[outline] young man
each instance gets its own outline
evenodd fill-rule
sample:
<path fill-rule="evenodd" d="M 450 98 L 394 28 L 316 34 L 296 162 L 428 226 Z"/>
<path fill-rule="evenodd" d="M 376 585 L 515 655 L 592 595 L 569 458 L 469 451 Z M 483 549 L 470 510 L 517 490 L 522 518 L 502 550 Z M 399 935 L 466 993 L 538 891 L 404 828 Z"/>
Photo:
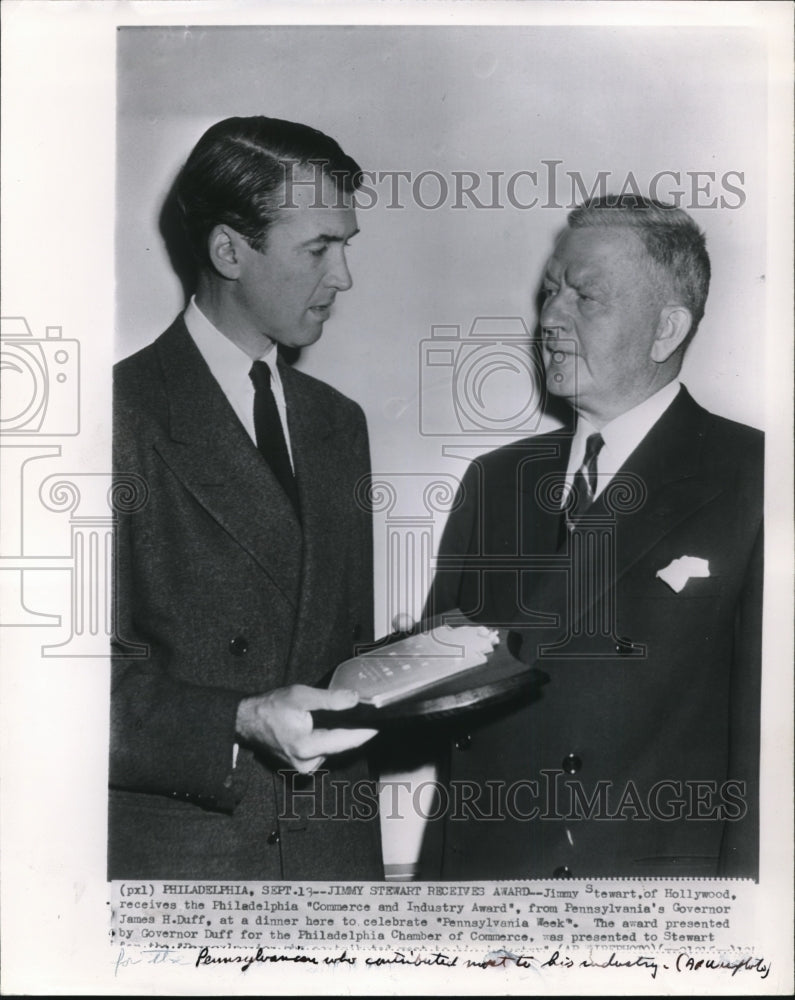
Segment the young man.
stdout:
<path fill-rule="evenodd" d="M 361 747 L 374 733 L 369 730 L 313 728 L 311 710 L 343 710 L 357 701 L 351 692 L 330 693 L 312 686 L 372 633 L 372 527 L 356 498 L 357 485 L 370 473 L 367 431 L 362 409 L 328 385 L 290 368 L 278 356 L 278 348 L 304 348 L 319 339 L 337 294 L 351 287 L 345 248 L 358 230 L 353 199 L 360 169 L 333 140 L 308 126 L 261 117 L 227 119 L 210 128 L 192 151 L 176 182 L 175 199 L 196 264 L 195 292 L 184 312 L 153 344 L 117 365 L 114 383 L 114 463 L 119 482 L 129 473 L 145 483 L 146 503 L 134 513 L 119 515 L 116 543 L 116 633 L 111 726 L 109 873 L 111 878 L 341 879 L 382 877 L 378 820 L 346 822 L 338 804 L 339 789 L 369 778 Z M 331 769 L 324 782 L 312 782 L 319 767 Z"/>

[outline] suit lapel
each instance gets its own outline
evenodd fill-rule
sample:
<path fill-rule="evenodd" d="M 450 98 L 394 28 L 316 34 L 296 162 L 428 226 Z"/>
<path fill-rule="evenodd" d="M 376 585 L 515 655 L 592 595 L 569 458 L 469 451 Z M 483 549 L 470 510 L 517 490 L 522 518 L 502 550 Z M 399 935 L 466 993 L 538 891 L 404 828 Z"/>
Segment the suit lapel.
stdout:
<path fill-rule="evenodd" d="M 327 410 L 327 398 L 318 392 L 314 382 L 281 362 L 280 369 L 287 407 L 291 443 L 300 502 L 303 533 L 303 563 L 292 651 L 285 682 L 294 668 L 305 670 L 307 663 L 318 662 L 336 618 L 329 611 L 338 604 L 340 579 L 334 568 L 344 563 L 346 541 L 344 531 L 349 519 L 341 506 L 350 499 L 339 496 L 340 469 L 346 454 L 340 453 L 338 431 L 332 414 Z"/>
<path fill-rule="evenodd" d="M 300 583 L 302 539 L 301 530 L 290 502 L 238 419 L 190 336 L 180 317 L 157 342 L 157 351 L 169 404 L 169 437 L 157 445 L 160 455 L 197 501 L 232 538 L 252 555 L 291 604 L 297 604 Z"/>
<path fill-rule="evenodd" d="M 617 553 L 616 581 L 684 520 L 719 494 L 724 486 L 710 477 L 703 455 L 703 441 L 707 414 L 682 387 L 674 401 L 627 460 L 619 473 L 634 475 L 636 482 L 642 485 L 645 495 L 636 510 L 616 513 Z M 594 513 L 610 511 L 605 491 L 593 506 Z"/>
<path fill-rule="evenodd" d="M 522 496 L 520 553 L 542 556 L 554 555 L 558 548 L 562 518 L 561 505 L 562 496 L 560 491 L 564 485 L 572 438 L 571 428 L 564 428 L 559 432 L 543 436 L 544 448 L 524 462 L 519 474 L 519 486 Z"/>

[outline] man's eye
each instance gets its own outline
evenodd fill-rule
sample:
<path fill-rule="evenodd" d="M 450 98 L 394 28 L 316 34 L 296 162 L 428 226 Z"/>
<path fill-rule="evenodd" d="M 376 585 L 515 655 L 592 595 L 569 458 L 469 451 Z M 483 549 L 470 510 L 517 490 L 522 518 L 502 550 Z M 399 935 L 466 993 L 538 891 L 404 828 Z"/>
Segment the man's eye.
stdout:
<path fill-rule="evenodd" d="M 310 250 L 310 254 L 315 257 L 322 257 L 326 252 L 328 248 L 326 244 L 320 247 Z"/>
<path fill-rule="evenodd" d="M 556 287 L 549 284 L 544 284 L 542 287 L 542 294 L 545 299 L 556 293 Z"/>

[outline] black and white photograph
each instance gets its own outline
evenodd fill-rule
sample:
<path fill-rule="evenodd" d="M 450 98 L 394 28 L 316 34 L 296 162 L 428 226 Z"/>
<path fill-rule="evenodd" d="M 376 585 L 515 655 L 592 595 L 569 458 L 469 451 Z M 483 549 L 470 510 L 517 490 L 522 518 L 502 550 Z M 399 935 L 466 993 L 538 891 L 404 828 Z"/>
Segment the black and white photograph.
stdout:
<path fill-rule="evenodd" d="M 5 992 L 469 994 L 788 994 L 792 983 L 792 190 L 791 11 L 778 4 L 303 4 L 74 4 L 8 3 L 4 15 L 2 409 L 3 884 Z"/>

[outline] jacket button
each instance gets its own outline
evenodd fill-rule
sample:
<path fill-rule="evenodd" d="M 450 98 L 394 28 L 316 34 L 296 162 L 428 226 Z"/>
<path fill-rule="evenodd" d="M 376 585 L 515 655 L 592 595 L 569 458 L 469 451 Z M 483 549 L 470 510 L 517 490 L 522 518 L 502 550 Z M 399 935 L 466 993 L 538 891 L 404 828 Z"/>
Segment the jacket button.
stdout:
<path fill-rule="evenodd" d="M 568 866 L 560 866 L 555 869 L 552 874 L 554 878 L 569 878 L 573 877 L 571 871 Z"/>
<path fill-rule="evenodd" d="M 582 767 L 582 759 L 573 754 L 569 754 L 562 760 L 562 769 L 565 773 L 572 774 L 578 773 Z"/>
<path fill-rule="evenodd" d="M 267 840 L 268 845 L 274 845 L 280 843 L 280 836 L 278 831 L 274 830 L 268 835 Z"/>
<path fill-rule="evenodd" d="M 230 652 L 236 656 L 243 656 L 248 650 L 249 646 L 247 638 L 241 634 L 231 639 L 229 644 Z"/>
<path fill-rule="evenodd" d="M 472 742 L 472 738 L 470 734 L 461 736 L 455 740 L 455 748 L 460 751 L 464 751 L 469 750 Z"/>
<path fill-rule="evenodd" d="M 618 654 L 623 656 L 632 654 L 633 648 L 633 641 L 627 637 L 619 636 L 616 642 L 615 649 Z"/>

